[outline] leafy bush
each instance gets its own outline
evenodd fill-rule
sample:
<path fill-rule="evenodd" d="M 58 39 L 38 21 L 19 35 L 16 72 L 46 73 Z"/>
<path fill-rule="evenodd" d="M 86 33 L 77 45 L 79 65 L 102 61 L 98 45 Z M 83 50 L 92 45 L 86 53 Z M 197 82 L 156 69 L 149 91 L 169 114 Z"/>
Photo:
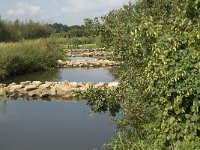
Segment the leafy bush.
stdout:
<path fill-rule="evenodd" d="M 122 104 L 121 114 L 122 116 L 118 123 L 119 131 L 116 138 L 112 142 L 107 145 L 109 149 L 185 149 L 200 149 L 200 114 L 199 110 L 200 106 L 200 94 L 199 90 L 200 84 L 200 21 L 200 1 L 196 0 L 192 1 L 188 0 L 142 0 L 134 4 L 130 3 L 119 10 L 113 10 L 103 17 L 103 27 L 101 33 L 103 44 L 115 52 L 115 54 L 120 55 L 124 62 L 121 71 L 121 85 L 118 91 L 110 95 L 120 95 Z M 104 93 L 97 94 L 96 104 L 101 104 L 102 97 L 105 97 Z"/>

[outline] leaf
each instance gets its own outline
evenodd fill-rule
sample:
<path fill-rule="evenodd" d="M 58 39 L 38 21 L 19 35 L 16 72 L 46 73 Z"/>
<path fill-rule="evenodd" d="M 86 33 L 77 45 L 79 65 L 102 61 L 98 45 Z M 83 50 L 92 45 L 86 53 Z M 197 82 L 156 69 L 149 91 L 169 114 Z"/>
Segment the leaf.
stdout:
<path fill-rule="evenodd" d="M 200 116 L 198 115 L 194 115 L 190 118 L 192 119 L 190 120 L 194 122 L 199 120 Z"/>

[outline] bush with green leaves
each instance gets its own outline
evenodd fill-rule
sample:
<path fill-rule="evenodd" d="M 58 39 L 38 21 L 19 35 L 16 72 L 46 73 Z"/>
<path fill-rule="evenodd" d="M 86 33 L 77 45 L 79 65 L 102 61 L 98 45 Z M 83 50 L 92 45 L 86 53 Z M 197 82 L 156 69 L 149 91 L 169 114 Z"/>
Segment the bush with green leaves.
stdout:
<path fill-rule="evenodd" d="M 140 0 L 135 3 L 130 3 L 119 10 L 115 10 L 108 13 L 103 19 L 102 29 L 101 33 L 103 44 L 115 52 L 115 54 L 120 55 L 124 62 L 121 70 L 120 85 L 119 90 L 112 95 L 118 94 L 121 98 L 121 118 L 118 122 L 119 131 L 114 141 L 108 144 L 109 149 L 185 149 L 200 149 L 200 114 L 199 110 L 200 106 L 200 19 L 200 0 Z M 98 94 L 96 101 L 101 101 L 101 96 Z"/>

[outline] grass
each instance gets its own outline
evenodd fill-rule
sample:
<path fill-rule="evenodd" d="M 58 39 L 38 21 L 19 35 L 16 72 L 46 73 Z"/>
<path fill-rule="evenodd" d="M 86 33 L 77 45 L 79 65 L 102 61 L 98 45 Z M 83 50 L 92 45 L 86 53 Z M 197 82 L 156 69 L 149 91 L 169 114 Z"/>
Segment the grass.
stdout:
<path fill-rule="evenodd" d="M 49 38 L 47 39 L 40 39 L 36 40 L 24 41 L 16 43 L 0 43 L 0 79 L 4 79 L 4 78 L 17 75 L 22 74 L 39 71 L 47 70 L 56 66 L 57 62 L 57 59 L 62 59 L 62 45 L 54 39 Z"/>

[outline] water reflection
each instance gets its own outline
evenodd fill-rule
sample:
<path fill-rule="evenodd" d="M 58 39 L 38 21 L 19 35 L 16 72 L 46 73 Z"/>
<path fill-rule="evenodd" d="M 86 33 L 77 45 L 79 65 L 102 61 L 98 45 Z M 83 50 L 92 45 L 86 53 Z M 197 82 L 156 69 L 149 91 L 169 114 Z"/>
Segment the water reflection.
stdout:
<path fill-rule="evenodd" d="M 94 114 L 92 117 L 89 112 L 89 108 L 86 104 L 86 102 L 80 102 L 76 103 L 68 102 L 53 102 L 31 101 L 20 100 L 14 101 L 11 100 L 5 101 L 0 100 L 0 142 L 0 149 L 5 150 L 11 150 L 15 149 L 26 150 L 45 150 L 43 149 L 53 150 L 57 149 L 62 150 L 70 149 L 81 150 L 100 149 L 103 144 L 108 141 L 114 136 L 115 132 L 114 133 L 115 126 L 111 122 L 109 118 L 107 113 L 98 114 Z M 1 113 L 5 111 L 5 113 Z"/>
<path fill-rule="evenodd" d="M 7 79 L 2 81 L 0 79 L 1 84 L 2 83 L 8 84 L 13 82 L 18 83 L 22 82 L 23 81 L 36 81 L 38 80 L 43 82 L 46 81 L 55 81 L 59 79 L 60 77 L 60 70 L 58 69 L 52 69 L 52 70 L 40 72 L 34 72 L 30 74 L 21 75 L 13 77 Z"/>
<path fill-rule="evenodd" d="M 1 83 L 5 83 L 8 84 L 13 82 L 18 83 L 22 82 L 23 81 L 38 81 L 38 80 L 43 82 L 48 81 L 54 81 L 58 82 L 59 81 L 63 81 L 68 80 L 76 82 L 109 82 L 116 81 L 116 78 L 113 76 L 111 68 L 89 68 L 91 69 L 85 68 L 79 68 L 75 69 L 54 69 L 49 71 L 41 72 L 37 72 L 29 74 L 13 77 L 3 81 L 0 81 Z"/>

